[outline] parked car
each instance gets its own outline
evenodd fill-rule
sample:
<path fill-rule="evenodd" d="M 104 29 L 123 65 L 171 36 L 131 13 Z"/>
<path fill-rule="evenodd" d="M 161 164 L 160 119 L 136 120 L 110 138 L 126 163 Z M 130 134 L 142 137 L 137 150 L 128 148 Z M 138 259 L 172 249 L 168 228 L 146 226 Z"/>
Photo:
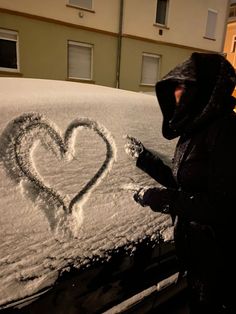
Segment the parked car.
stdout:
<path fill-rule="evenodd" d="M 174 278 L 177 271 L 176 261 L 172 238 L 172 223 L 169 216 L 153 212 L 148 208 L 143 208 L 133 202 L 131 184 L 148 185 L 158 184 L 137 168 L 124 152 L 124 135 L 128 134 L 139 138 L 146 146 L 158 151 L 168 164 L 173 153 L 175 142 L 166 140 L 162 137 L 161 130 L 162 117 L 155 96 L 88 84 L 46 80 L 17 78 L 0 78 L 0 176 L 1 180 L 0 191 L 0 236 L 1 240 L 0 253 L 0 307 L 1 311 L 40 313 L 101 313 L 118 307 L 127 309 L 143 299 L 141 292 L 145 291 L 147 297 L 167 285 L 168 278 Z M 148 303 L 147 310 L 155 304 Z"/>

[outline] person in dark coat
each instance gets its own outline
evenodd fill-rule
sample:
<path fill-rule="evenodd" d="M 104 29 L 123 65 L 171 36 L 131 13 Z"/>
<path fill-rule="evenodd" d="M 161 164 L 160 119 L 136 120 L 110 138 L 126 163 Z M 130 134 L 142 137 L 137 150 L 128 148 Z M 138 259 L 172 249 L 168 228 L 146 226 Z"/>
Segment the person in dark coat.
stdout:
<path fill-rule="evenodd" d="M 236 77 L 234 69 L 224 57 L 218 54 L 193 53 L 189 59 L 175 68 L 156 84 L 156 93 L 163 116 L 162 132 L 164 137 L 169 140 L 179 137 L 176 149 L 172 167 L 168 167 L 157 155 L 144 147 L 142 143 L 133 137 L 129 137 L 125 147 L 128 154 L 136 161 L 136 165 L 157 181 L 161 185 L 153 188 L 139 188 L 134 195 L 134 200 L 143 206 L 148 206 L 154 211 L 170 214 L 175 217 L 175 230 L 174 234 L 176 251 L 181 265 L 187 272 L 190 300 L 190 314 L 215 313 L 236 313 L 236 298 L 234 285 L 236 284 L 235 233 L 236 191 L 236 116 L 233 110 L 235 106 L 235 100 L 231 95 L 235 87 Z"/>

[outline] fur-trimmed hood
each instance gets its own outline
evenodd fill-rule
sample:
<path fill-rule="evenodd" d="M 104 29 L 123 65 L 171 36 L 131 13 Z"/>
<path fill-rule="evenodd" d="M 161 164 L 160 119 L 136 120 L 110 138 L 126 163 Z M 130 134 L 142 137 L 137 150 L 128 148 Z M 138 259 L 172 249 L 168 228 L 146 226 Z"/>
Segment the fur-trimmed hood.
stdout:
<path fill-rule="evenodd" d="M 189 59 L 176 67 L 171 71 L 156 84 L 156 92 L 160 107 L 163 114 L 163 124 L 162 128 L 163 136 L 168 139 L 172 139 L 186 133 L 192 132 L 200 126 L 232 111 L 235 105 L 235 99 L 231 95 L 234 89 L 236 82 L 235 70 L 227 60 L 222 56 L 218 54 L 193 53 Z M 174 94 L 175 87 L 180 84 L 186 85 L 186 92 L 182 95 L 178 107 L 176 104 Z"/>

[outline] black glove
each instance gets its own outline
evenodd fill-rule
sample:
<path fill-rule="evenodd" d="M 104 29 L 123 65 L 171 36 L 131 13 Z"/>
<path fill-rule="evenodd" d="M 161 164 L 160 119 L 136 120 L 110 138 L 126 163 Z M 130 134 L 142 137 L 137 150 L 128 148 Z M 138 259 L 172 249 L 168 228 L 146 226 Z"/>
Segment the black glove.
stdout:
<path fill-rule="evenodd" d="M 142 188 L 136 192 L 135 192 L 133 196 L 134 200 L 142 206 L 149 206 L 153 211 L 160 212 L 168 214 L 172 214 L 172 209 L 176 194 L 175 190 L 168 189 L 164 187 L 155 187 L 153 188 Z"/>
<path fill-rule="evenodd" d="M 146 192 L 150 190 L 150 188 L 147 188 L 143 187 L 138 190 L 136 191 L 135 192 L 133 195 L 134 200 L 143 207 L 147 206 L 149 205 L 145 202 L 147 201 L 146 198 L 148 197 L 145 197 L 149 194 Z"/>

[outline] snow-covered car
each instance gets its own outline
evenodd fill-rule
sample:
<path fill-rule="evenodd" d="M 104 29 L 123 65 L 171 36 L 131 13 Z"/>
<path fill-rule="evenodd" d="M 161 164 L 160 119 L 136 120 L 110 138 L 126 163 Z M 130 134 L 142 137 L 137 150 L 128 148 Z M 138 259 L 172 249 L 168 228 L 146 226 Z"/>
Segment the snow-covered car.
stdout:
<path fill-rule="evenodd" d="M 172 242 L 172 224 L 169 216 L 153 212 L 148 208 L 143 208 L 132 200 L 132 186 L 136 184 L 143 186 L 157 184 L 153 180 L 137 168 L 132 160 L 125 154 L 124 147 L 125 142 L 124 135 L 128 134 L 138 138 L 148 147 L 158 151 L 167 162 L 172 156 L 175 143 L 164 139 L 161 133 L 162 118 L 155 96 L 88 84 L 46 80 L 15 78 L 0 78 L 0 201 L 0 309 L 30 308 L 32 313 L 100 313 L 111 309 L 124 302 L 171 275 L 175 272 L 174 254 Z"/>

